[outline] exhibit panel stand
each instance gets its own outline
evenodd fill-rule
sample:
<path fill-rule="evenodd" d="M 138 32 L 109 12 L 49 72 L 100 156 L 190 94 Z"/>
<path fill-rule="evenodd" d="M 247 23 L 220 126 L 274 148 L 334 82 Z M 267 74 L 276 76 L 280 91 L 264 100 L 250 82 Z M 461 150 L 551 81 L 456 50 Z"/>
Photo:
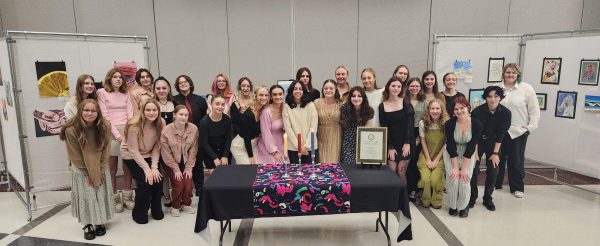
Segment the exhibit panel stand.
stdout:
<path fill-rule="evenodd" d="M 600 175 L 600 171 L 598 146 L 600 137 L 600 103 L 589 101 L 595 99 L 600 102 L 600 90 L 598 86 L 598 68 L 600 64 L 600 29 L 589 30 L 507 35 L 434 35 L 433 44 L 433 67 L 438 76 L 439 89 L 443 90 L 442 76 L 448 72 L 458 73 L 457 90 L 469 97 L 469 90 L 481 89 L 499 82 L 501 77 L 494 65 L 516 63 L 521 67 L 524 81 L 532 85 L 538 95 L 538 100 L 543 104 L 539 128 L 530 135 L 526 150 L 526 158 L 555 168 L 555 174 L 553 178 L 544 177 L 530 172 L 526 173 L 554 182 L 571 186 L 598 194 L 597 192 L 559 181 L 556 174 L 559 169 L 565 170 L 598 179 Z M 560 64 L 554 71 L 545 71 L 549 77 L 543 78 L 543 63 L 547 60 L 550 65 Z M 592 67 L 596 68 L 590 73 L 595 75 L 582 80 L 586 67 Z M 575 105 L 569 107 L 558 104 L 566 101 L 568 106 L 572 98 Z"/>
<path fill-rule="evenodd" d="M 63 109 L 70 97 L 75 96 L 77 77 L 82 74 L 91 74 L 97 83 L 102 82 L 107 70 L 118 64 L 129 64 L 133 71 L 137 68 L 144 68 L 148 66 L 148 38 L 144 36 L 135 36 L 17 31 L 6 31 L 0 45 L 0 68 L 4 90 L 0 90 L 0 99 L 4 113 L 0 118 L 2 125 L 3 150 L 8 174 L 17 184 L 9 184 L 11 188 L 27 208 L 31 221 L 32 211 L 67 203 L 37 205 L 36 200 L 36 193 L 61 189 L 71 187 L 71 178 L 65 145 L 58 137 L 61 128 L 66 122 Z"/>

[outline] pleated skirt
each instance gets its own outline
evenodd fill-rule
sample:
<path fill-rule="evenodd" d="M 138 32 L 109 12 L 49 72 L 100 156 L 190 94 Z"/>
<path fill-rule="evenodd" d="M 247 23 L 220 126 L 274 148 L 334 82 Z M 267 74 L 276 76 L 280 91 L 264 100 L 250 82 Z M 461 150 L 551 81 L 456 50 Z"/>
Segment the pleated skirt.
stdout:
<path fill-rule="evenodd" d="M 114 205 L 114 201 L 112 197 L 112 184 L 111 182 L 109 168 L 105 168 L 104 173 L 105 180 L 103 184 L 96 188 L 89 185 L 85 176 L 78 168 L 72 166 L 72 186 L 71 199 L 72 215 L 77 218 L 80 223 L 84 225 L 90 224 L 97 225 L 107 223 L 113 216 L 115 212 Z"/>

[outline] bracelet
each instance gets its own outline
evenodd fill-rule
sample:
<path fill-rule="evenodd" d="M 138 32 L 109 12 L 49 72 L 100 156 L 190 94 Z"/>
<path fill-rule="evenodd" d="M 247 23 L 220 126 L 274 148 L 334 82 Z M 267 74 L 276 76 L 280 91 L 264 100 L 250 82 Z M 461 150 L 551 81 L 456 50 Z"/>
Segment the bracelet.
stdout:
<path fill-rule="evenodd" d="M 499 155 L 499 153 L 497 152 L 493 152 L 492 155 Z"/>

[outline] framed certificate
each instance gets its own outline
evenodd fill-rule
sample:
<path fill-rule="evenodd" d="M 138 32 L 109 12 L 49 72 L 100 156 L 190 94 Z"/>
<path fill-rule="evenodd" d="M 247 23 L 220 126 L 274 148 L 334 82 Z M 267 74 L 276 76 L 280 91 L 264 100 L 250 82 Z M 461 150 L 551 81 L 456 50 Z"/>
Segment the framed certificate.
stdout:
<path fill-rule="evenodd" d="M 362 164 L 377 164 L 382 165 L 387 163 L 387 127 L 357 127 L 356 162 Z"/>

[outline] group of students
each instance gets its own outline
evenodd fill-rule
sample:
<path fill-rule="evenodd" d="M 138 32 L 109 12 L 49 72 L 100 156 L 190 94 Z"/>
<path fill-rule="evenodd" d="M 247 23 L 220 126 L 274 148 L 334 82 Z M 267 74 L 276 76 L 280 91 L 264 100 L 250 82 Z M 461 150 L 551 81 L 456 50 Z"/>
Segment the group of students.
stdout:
<path fill-rule="evenodd" d="M 428 70 L 420 77 L 410 77 L 408 66 L 398 65 L 382 90 L 377 86 L 375 69 L 367 68 L 360 73 L 363 86 L 350 87 L 348 80 L 349 69 L 343 65 L 335 68 L 335 78 L 324 81 L 320 91 L 313 87 L 311 71 L 305 67 L 299 69 L 287 92 L 279 85 L 255 87 L 249 78 L 243 77 L 237 82 L 237 93 L 233 91 L 227 74 L 218 74 L 213 80 L 210 94 L 205 97 L 194 94 L 194 84 L 188 75 L 179 75 L 175 81 L 176 96 L 172 96 L 170 83 L 163 77 L 155 79 L 146 68 L 136 72 L 136 86 L 127 89 L 121 70 L 114 68 L 107 72 L 102 89 L 95 90 L 94 79 L 89 75 L 81 75 L 77 81 L 77 94 L 65 105 L 65 113 L 70 119 L 61 132 L 61 139 L 65 140 L 73 176 L 73 213 L 84 226 L 84 238 L 89 239 L 106 234 L 105 223 L 117 212 L 132 208 L 133 221 L 142 224 L 148 223 L 148 209 L 155 220 L 164 218 L 161 199 L 164 193 L 166 206 L 171 206 L 171 215 L 180 217 L 180 212 L 195 213 L 190 206 L 193 188 L 199 196 L 204 178 L 204 167 L 210 175 L 219 165 L 269 163 L 330 163 L 355 164 L 357 127 L 388 127 L 388 166 L 406 182 L 413 201 L 420 197 L 420 205 L 441 209 L 444 192 L 449 196 L 449 214 L 467 217 L 469 208 L 474 206 L 477 194 L 478 159 L 485 156 L 487 166 L 484 205 L 490 210 L 495 210 L 491 195 L 495 187 L 500 189 L 504 179 L 496 179 L 496 174 L 504 176 L 503 162 L 508 162 L 510 190 L 518 197 L 523 197 L 523 160 L 527 135 L 537 127 L 539 112 L 536 96 L 531 86 L 520 81 L 520 72 L 517 64 L 507 64 L 503 70 L 503 83 L 486 88 L 483 97 L 487 102 L 473 110 L 464 95 L 456 90 L 456 74 L 448 73 L 443 76 L 444 91 L 438 91 L 437 74 Z M 117 193 L 116 184 L 117 163 L 119 155 L 123 160 L 124 183 L 121 192 Z M 135 201 L 131 192 L 133 178 L 136 182 Z M 314 133 L 314 141 L 297 141 L 298 133 L 303 140 L 309 140 Z M 284 139 L 289 149 L 284 153 Z"/>

